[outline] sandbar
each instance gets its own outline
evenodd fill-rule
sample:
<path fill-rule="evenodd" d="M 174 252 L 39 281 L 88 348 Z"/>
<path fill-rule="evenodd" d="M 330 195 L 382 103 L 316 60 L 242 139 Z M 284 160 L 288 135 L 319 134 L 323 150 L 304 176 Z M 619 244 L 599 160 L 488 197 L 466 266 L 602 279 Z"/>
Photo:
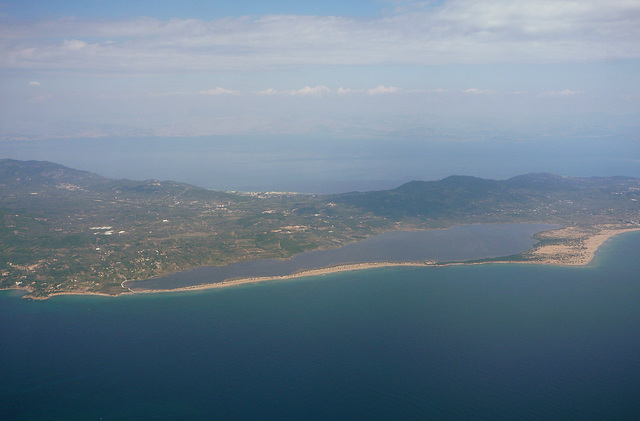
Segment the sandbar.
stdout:
<path fill-rule="evenodd" d="M 177 292 L 221 288 L 270 281 L 316 276 L 349 271 L 388 267 L 408 266 L 413 267 L 440 267 L 454 265 L 471 265 L 495 263 L 539 264 L 554 265 L 581 266 L 588 265 L 593 259 L 598 248 L 610 238 L 619 234 L 635 231 L 640 231 L 640 227 L 624 227 L 609 225 L 600 225 L 587 227 L 567 227 L 543 232 L 538 235 L 540 240 L 558 239 L 563 244 L 541 244 L 524 253 L 525 260 L 496 259 L 474 262 L 439 263 L 434 261 L 412 262 L 376 262 L 344 264 L 323 268 L 299 271 L 288 275 L 278 276 L 253 277 L 227 280 L 222 282 L 202 284 L 172 289 L 146 290 L 129 291 L 134 293 Z"/>
<path fill-rule="evenodd" d="M 42 297 L 27 297 L 33 299 L 46 299 L 53 296 L 68 295 L 92 295 L 112 297 L 121 295 L 155 293 L 168 293 L 230 287 L 268 281 L 285 280 L 304 277 L 317 276 L 341 272 L 378 268 L 407 266 L 412 267 L 440 267 L 454 265 L 469 265 L 501 263 L 538 264 L 572 266 L 584 266 L 589 264 L 593 259 L 598 248 L 610 238 L 619 234 L 636 231 L 640 231 L 640 226 L 618 225 L 595 225 L 583 227 L 567 227 L 541 232 L 535 236 L 540 242 L 531 249 L 522 254 L 523 259 L 489 259 L 481 261 L 469 262 L 441 263 L 434 261 L 379 262 L 344 264 L 323 268 L 299 271 L 291 274 L 278 276 L 252 277 L 226 280 L 221 282 L 200 284 L 191 286 L 171 289 L 137 290 L 132 290 L 122 285 L 123 289 L 128 290 L 118 294 L 108 294 L 99 292 L 81 291 L 61 291 Z M 32 292 L 28 288 L 13 287 L 8 289 L 20 289 Z"/>

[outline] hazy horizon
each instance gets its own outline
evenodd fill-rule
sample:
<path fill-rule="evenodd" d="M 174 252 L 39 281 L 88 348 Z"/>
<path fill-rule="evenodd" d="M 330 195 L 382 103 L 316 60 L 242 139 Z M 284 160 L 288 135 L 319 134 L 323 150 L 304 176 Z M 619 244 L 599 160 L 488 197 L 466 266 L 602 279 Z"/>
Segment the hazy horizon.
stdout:
<path fill-rule="evenodd" d="M 440 180 L 456 174 L 500 181 L 531 172 L 577 177 L 631 176 L 638 180 L 568 183 L 511 183 L 513 188 L 475 188 L 473 183 L 443 183 L 447 189 L 418 189 L 337 197 L 193 194 L 183 189 L 85 189 L 77 182 L 54 176 L 39 185 L 5 171 L 0 213 L 0 286 L 12 290 L 0 292 L 0 408 L 9 419 L 307 419 L 636 419 L 640 409 L 640 232 L 616 234 L 640 228 L 640 0 L 96 0 L 0 0 L 0 159 L 43 160 L 117 179 L 178 181 L 216 191 L 334 193 L 393 189 L 412 180 Z M 310 268 L 364 262 L 484 259 L 505 254 L 498 265 L 475 261 L 443 267 L 383 267 L 261 282 L 254 279 Z M 216 289 L 152 294 L 132 292 L 127 281 L 155 279 L 157 287 L 194 286 L 237 277 L 245 278 Z M 497 224 L 511 222 L 556 224 L 564 229 L 534 237 L 532 231 Z M 225 265 L 211 271 L 190 269 L 204 265 Z M 475 223 L 447 231 L 440 228 Z"/>
<path fill-rule="evenodd" d="M 331 192 L 388 188 L 413 179 L 437 179 L 456 174 L 502 179 L 528 172 L 550 172 L 573 176 L 640 175 L 640 1 L 579 1 L 442 0 L 432 1 L 374 0 L 312 2 L 258 1 L 177 2 L 125 1 L 105 2 L 55 1 L 0 2 L 0 158 L 44 159 L 111 177 L 173 179 L 215 189 Z"/>
<path fill-rule="evenodd" d="M 128 138 L 69 139 L 39 141 L 1 141 L 2 158 L 51 161 L 76 169 L 90 171 L 115 179 L 125 178 L 137 180 L 156 179 L 183 182 L 214 190 L 255 191 L 291 191 L 305 193 L 335 193 L 390 189 L 412 180 L 437 180 L 453 175 L 464 175 L 494 179 L 505 179 L 522 174 L 544 172 L 577 177 L 604 176 L 625 176 L 640 177 L 640 151 L 632 141 L 618 139 L 614 142 L 603 142 L 598 139 L 584 139 L 581 148 L 574 148 L 574 139 L 559 139 L 548 145 L 497 140 L 481 142 L 456 142 L 377 138 L 343 140 L 338 138 L 306 139 L 291 137 L 220 136 L 214 137 L 132 139 Z"/>

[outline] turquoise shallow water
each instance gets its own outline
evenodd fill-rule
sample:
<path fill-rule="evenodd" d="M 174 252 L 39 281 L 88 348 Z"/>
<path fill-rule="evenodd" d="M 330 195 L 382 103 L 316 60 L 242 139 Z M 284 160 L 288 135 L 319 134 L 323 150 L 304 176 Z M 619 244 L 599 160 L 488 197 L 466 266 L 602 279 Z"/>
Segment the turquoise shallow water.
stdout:
<path fill-rule="evenodd" d="M 490 265 L 431 268 L 383 268 L 189 293 L 139 295 L 114 298 L 66 296 L 37 303 L 20 299 L 18 292 L 0 292 L 0 406 L 4 419 L 82 420 L 103 419 L 476 419 L 498 420 L 529 419 L 639 419 L 640 407 L 640 233 L 618 236 L 603 247 L 591 267 L 573 268 L 530 265 Z"/>

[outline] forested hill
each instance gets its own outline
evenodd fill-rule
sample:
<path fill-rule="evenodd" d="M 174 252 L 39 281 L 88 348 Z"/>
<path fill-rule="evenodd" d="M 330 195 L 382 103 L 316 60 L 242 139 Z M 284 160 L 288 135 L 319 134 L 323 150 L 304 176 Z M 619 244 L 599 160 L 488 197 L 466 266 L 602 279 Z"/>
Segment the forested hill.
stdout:
<path fill-rule="evenodd" d="M 25 287 L 35 296 L 47 296 L 57 291 L 121 293 L 121 281 L 143 279 L 205 265 L 218 265 L 263 258 L 286 258 L 303 251 L 333 248 L 390 230 L 438 228 L 473 223 L 513 222 L 543 222 L 574 226 L 582 224 L 640 224 L 640 180 L 622 177 L 604 178 L 575 178 L 546 174 L 523 175 L 502 181 L 455 175 L 438 181 L 412 181 L 392 190 L 326 195 L 217 192 L 178 182 L 151 180 L 117 180 L 47 162 L 0 160 L 0 288 Z"/>
<path fill-rule="evenodd" d="M 640 179 L 627 177 L 589 178 L 579 178 L 540 173 L 517 176 L 503 181 L 485 179 L 467 176 L 451 176 L 438 181 L 411 181 L 393 190 L 349 193 L 335 196 L 335 200 L 381 215 L 400 218 L 409 216 L 430 218 L 476 216 L 484 214 L 523 214 L 532 211 L 556 214 L 575 212 L 586 214 L 595 214 L 611 208 L 619 210 L 637 210 L 640 197 Z"/>
<path fill-rule="evenodd" d="M 291 202 L 297 213 L 318 214 L 329 212 L 324 203 L 328 201 L 365 213 L 394 218 L 417 218 L 454 220 L 470 218 L 477 223 L 486 217 L 514 216 L 576 218 L 600 217 L 609 213 L 632 213 L 638 208 L 640 197 L 640 179 L 627 177 L 600 177 L 580 178 L 541 173 L 516 176 L 506 180 L 493 180 L 467 176 L 452 176 L 436 181 L 412 181 L 390 190 L 324 195 L 305 195 L 304 203 Z M 175 181 L 146 180 L 142 181 L 109 179 L 86 171 L 75 170 L 58 164 L 41 161 L 21 161 L 6 159 L 0 161 L 0 189 L 6 200 L 17 206 L 47 207 L 52 210 L 85 200 L 113 200 L 126 198 L 130 200 L 184 200 L 225 201 L 246 204 L 258 211 L 263 202 L 253 200 L 251 196 L 224 192 L 217 192 Z M 57 204 L 56 199 L 65 199 Z"/>
<path fill-rule="evenodd" d="M 163 181 L 151 179 L 143 181 L 139 181 L 124 179 L 111 179 L 86 171 L 69 168 L 59 164 L 45 161 L 22 161 L 10 159 L 2 159 L 0 163 L 0 186 L 5 195 L 19 196 L 23 194 L 66 192 L 73 191 L 77 197 L 103 195 L 105 199 L 116 193 L 120 196 L 144 197 L 149 195 L 156 196 L 214 199 L 228 196 L 224 193 L 213 191 L 187 184 L 173 181 Z"/>
<path fill-rule="evenodd" d="M 62 183 L 67 183 L 85 187 L 107 183 L 109 179 L 90 172 L 72 169 L 59 164 L 43 161 L 22 161 L 10 159 L 2 159 L 0 162 L 0 183 L 6 188 L 14 187 L 24 189 L 31 187 L 41 188 Z"/>

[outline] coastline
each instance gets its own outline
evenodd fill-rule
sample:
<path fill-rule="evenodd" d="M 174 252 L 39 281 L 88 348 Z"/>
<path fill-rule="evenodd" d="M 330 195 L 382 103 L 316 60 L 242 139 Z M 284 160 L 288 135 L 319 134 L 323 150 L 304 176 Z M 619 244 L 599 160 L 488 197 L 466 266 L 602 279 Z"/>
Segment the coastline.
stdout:
<path fill-rule="evenodd" d="M 521 255 L 525 258 L 521 260 L 511 260 L 506 257 L 502 260 L 498 258 L 484 261 L 439 263 L 435 261 L 375 262 L 344 264 L 322 268 L 303 270 L 288 275 L 276 276 L 253 277 L 227 280 L 215 283 L 208 283 L 173 289 L 143 290 L 134 291 L 123 286 L 127 290 L 115 295 L 98 292 L 80 291 L 61 291 L 46 296 L 30 297 L 26 294 L 25 298 L 37 300 L 44 300 L 54 296 L 69 295 L 86 295 L 112 297 L 135 294 L 162 293 L 184 292 L 229 287 L 270 281 L 285 280 L 313 276 L 317 276 L 350 271 L 389 267 L 443 267 L 457 265 L 472 265 L 501 263 L 536 264 L 567 266 L 586 266 L 592 261 L 597 250 L 608 240 L 617 235 L 630 232 L 640 231 L 640 227 L 624 228 L 608 225 L 600 225 L 587 227 L 566 227 L 543 232 L 536 236 L 541 242 Z M 12 287 L 3 290 L 21 290 L 31 292 L 28 288 Z"/>
<path fill-rule="evenodd" d="M 589 264 L 593 259 L 597 250 L 608 240 L 617 235 L 630 232 L 639 231 L 640 227 L 619 227 L 608 225 L 596 225 L 588 227 L 566 227 L 539 233 L 536 238 L 542 242 L 523 254 L 532 259 L 532 263 L 537 263 L 568 266 L 584 266 Z"/>
<path fill-rule="evenodd" d="M 617 229 L 609 227 L 599 226 L 596 234 L 587 235 L 584 239 L 585 232 L 574 227 L 555 229 L 540 234 L 547 234 L 558 235 L 575 240 L 581 239 L 581 243 L 576 244 L 572 249 L 578 257 L 571 255 L 570 259 L 559 256 L 555 245 L 536 247 L 523 254 L 537 254 L 539 258 L 528 260 L 491 260 L 475 262 L 462 262 L 440 263 L 434 261 L 416 262 L 374 262 L 347 264 L 315 269 L 305 270 L 282 276 L 272 276 L 232 279 L 216 283 L 202 284 L 186 287 L 173 289 L 129 291 L 134 294 L 142 293 L 181 292 L 220 288 L 270 281 L 287 280 L 298 278 L 323 275 L 358 270 L 388 267 L 443 267 L 457 265 L 504 264 L 510 263 L 521 264 L 537 264 L 567 266 L 586 266 L 592 261 L 597 250 L 608 240 L 617 235 L 630 232 L 640 231 L 640 227 Z M 571 230 L 568 234 L 566 230 Z M 566 253 L 566 249 L 561 250 Z"/>

